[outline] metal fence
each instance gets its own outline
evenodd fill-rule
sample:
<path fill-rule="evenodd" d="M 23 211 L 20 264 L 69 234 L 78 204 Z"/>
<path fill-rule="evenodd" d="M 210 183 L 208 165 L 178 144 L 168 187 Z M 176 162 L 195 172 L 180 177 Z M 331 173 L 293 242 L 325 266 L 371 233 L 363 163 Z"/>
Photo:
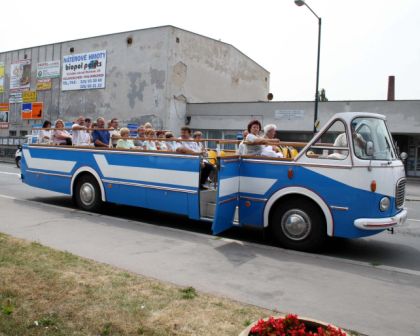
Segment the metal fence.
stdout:
<path fill-rule="evenodd" d="M 14 160 L 15 155 L 17 148 L 17 146 L 22 144 L 26 142 L 28 138 L 24 137 L 13 137 L 7 136 L 9 137 L 0 137 L 0 160 L 5 160 L 10 161 Z"/>

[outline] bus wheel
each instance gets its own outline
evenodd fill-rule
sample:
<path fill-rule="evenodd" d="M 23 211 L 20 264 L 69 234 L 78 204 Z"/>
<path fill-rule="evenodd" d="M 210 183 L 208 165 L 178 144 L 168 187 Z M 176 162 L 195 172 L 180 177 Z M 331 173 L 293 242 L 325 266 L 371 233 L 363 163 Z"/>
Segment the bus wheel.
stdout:
<path fill-rule="evenodd" d="M 326 228 L 324 216 L 319 208 L 312 202 L 306 199 L 294 199 L 278 205 L 271 217 L 270 226 L 272 234 L 277 242 L 287 248 L 303 251 L 312 251 L 317 250 L 322 246 L 326 239 Z"/>
<path fill-rule="evenodd" d="M 96 212 L 100 210 L 101 206 L 102 206 L 101 193 L 99 186 L 96 180 L 93 176 L 87 175 L 82 175 L 77 181 L 74 194 L 75 200 L 78 207 L 84 210 Z"/>

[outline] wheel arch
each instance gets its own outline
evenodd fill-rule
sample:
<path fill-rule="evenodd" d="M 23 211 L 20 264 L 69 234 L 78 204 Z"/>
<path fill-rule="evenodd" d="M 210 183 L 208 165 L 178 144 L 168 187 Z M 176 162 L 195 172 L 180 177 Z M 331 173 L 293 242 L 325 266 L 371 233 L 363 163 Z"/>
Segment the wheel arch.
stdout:
<path fill-rule="evenodd" d="M 275 206 L 277 202 L 286 197 L 290 197 L 294 195 L 297 197 L 303 197 L 308 198 L 314 202 L 320 209 L 324 216 L 326 222 L 327 236 L 333 236 L 334 232 L 334 223 L 332 215 L 330 210 L 328 206 L 322 198 L 317 194 L 313 191 L 309 189 L 301 187 L 288 187 L 277 191 L 268 200 L 264 209 L 264 226 L 265 228 L 269 226 L 270 215 Z"/>
<path fill-rule="evenodd" d="M 86 174 L 92 175 L 96 180 L 100 188 L 101 192 L 101 200 L 106 203 L 106 196 L 104 187 L 100 177 L 98 173 L 92 168 L 87 166 L 83 166 L 83 167 L 78 168 L 73 175 L 71 180 L 70 191 L 70 195 L 73 196 L 74 187 L 77 180 L 81 175 Z"/>

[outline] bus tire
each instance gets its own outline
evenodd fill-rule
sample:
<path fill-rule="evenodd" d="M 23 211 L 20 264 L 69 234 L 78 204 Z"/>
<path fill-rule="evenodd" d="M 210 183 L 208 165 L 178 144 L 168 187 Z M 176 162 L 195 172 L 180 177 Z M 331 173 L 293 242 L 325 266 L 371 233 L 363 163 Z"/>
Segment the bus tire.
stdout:
<path fill-rule="evenodd" d="M 87 211 L 98 212 L 101 208 L 103 204 L 101 197 L 101 191 L 97 181 L 93 176 L 89 175 L 83 175 L 77 179 L 74 194 L 74 199 L 78 207 L 82 209 Z"/>
<path fill-rule="evenodd" d="M 289 199 L 283 204 L 281 203 L 275 208 L 270 221 L 270 230 L 273 237 L 280 245 L 286 248 L 302 251 L 316 251 L 320 249 L 327 239 L 325 219 L 322 212 L 316 204 L 309 200 L 301 198 Z"/>

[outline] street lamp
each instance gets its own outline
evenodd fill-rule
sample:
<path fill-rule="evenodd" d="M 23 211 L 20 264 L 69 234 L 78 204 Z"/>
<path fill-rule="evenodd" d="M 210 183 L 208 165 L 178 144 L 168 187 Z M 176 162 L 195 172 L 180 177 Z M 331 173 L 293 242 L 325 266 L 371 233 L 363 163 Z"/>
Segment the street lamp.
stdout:
<path fill-rule="evenodd" d="M 318 92 L 319 84 L 319 79 L 320 57 L 320 53 L 321 31 L 321 19 L 308 5 L 305 1 L 306 0 L 296 0 L 294 1 L 297 6 L 306 6 L 315 16 L 318 20 L 318 46 L 317 63 L 316 84 L 315 100 L 314 115 L 314 135 L 317 131 L 318 121 L 318 108 L 319 96 Z"/>

